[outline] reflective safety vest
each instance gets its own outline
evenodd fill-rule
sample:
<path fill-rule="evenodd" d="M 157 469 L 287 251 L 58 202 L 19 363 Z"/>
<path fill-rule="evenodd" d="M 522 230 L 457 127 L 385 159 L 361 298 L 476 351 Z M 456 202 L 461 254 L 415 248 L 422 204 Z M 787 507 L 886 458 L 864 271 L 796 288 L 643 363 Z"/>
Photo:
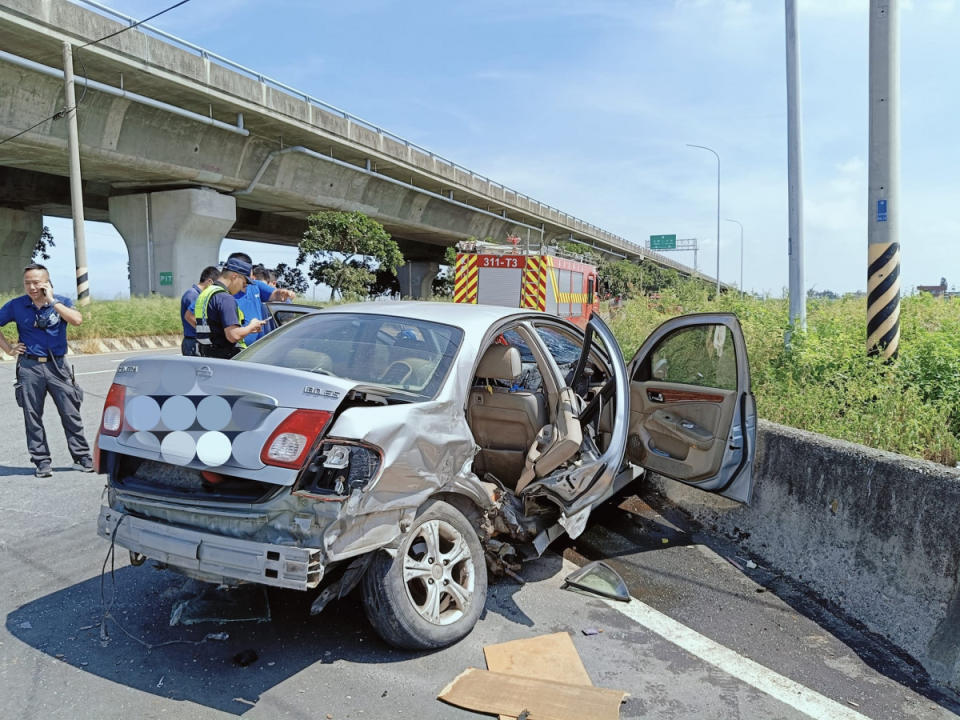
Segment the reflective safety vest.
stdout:
<path fill-rule="evenodd" d="M 212 346 L 211 329 L 208 320 L 207 313 L 209 302 L 213 295 L 220 292 L 226 292 L 225 288 L 221 285 L 213 283 L 202 291 L 195 302 L 196 338 L 198 344 Z M 243 326 L 244 316 L 242 310 L 237 306 L 238 323 Z M 241 338 L 236 344 L 240 348 L 246 348 L 245 339 Z"/>

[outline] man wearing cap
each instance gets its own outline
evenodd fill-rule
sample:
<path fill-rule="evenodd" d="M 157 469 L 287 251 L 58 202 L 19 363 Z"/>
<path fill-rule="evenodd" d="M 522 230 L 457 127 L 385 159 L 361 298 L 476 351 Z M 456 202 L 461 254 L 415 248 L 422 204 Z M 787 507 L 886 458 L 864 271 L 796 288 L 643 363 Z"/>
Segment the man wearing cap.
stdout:
<path fill-rule="evenodd" d="M 227 359 L 231 358 L 246 346 L 245 339 L 249 334 L 259 332 L 263 323 L 256 317 L 244 326 L 243 312 L 239 309 L 234 295 L 242 292 L 251 280 L 251 264 L 236 258 L 230 258 L 223 266 L 219 279 L 201 292 L 195 302 L 196 336 L 201 356 Z"/>
<path fill-rule="evenodd" d="M 235 296 L 239 308 L 248 322 L 256 318 L 264 321 L 261 332 L 250 334 L 246 339 L 246 344 L 250 345 L 261 337 L 270 329 L 268 326 L 269 314 L 262 304 L 269 301 L 278 302 L 289 302 L 295 297 L 293 291 L 272 286 L 257 276 L 258 272 L 253 272 L 253 279 L 250 284 Z M 233 252 L 228 257 L 228 261 L 232 259 L 238 259 L 253 266 L 252 259 L 248 254 L 241 252 Z"/>
<path fill-rule="evenodd" d="M 269 315 L 263 305 L 266 301 L 283 302 L 289 302 L 295 297 L 295 293 L 289 289 L 277 288 L 268 284 L 262 280 L 256 278 L 255 271 L 250 283 L 234 294 L 242 321 L 248 323 L 254 319 L 263 320 L 259 332 L 251 332 L 244 338 L 246 346 L 252 344 L 270 329 L 268 325 Z M 249 265 L 253 268 L 252 260 L 248 254 L 241 252 L 233 252 L 228 257 L 228 262 L 232 260 L 238 260 Z M 195 299 L 184 315 L 186 322 L 196 324 L 196 303 Z"/>
<path fill-rule="evenodd" d="M 54 294 L 47 268 L 39 264 L 31 264 L 24 269 L 23 280 L 25 295 L 14 298 L 0 308 L 0 327 L 14 320 L 18 331 L 18 342 L 12 347 L 0 333 L 0 350 L 17 357 L 15 394 L 17 403 L 23 410 L 28 451 L 35 466 L 35 476 L 43 478 L 52 477 L 51 458 L 42 419 L 46 395 L 50 394 L 57 408 L 66 437 L 68 448 L 74 460 L 73 469 L 92 473 L 93 467 L 90 448 L 84 436 L 80 411 L 82 392 L 75 383 L 72 370 L 64 357 L 67 351 L 66 324 L 79 326 L 83 319 L 68 297 Z"/>

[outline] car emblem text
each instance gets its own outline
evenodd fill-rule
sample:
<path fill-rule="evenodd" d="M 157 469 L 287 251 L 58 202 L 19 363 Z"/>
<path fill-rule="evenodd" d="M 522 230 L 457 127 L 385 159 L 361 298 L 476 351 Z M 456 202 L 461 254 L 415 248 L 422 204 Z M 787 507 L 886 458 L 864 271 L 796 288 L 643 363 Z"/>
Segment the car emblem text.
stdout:
<path fill-rule="evenodd" d="M 139 370 L 137 365 L 119 365 L 116 372 L 119 374 L 122 373 L 135 373 Z"/>
<path fill-rule="evenodd" d="M 305 386 L 303 390 L 303 394 L 309 394 L 327 398 L 338 399 L 341 394 L 339 391 L 330 390 L 322 387 Z"/>
<path fill-rule="evenodd" d="M 204 378 L 208 378 L 212 377 L 213 371 L 211 367 L 206 365 L 202 365 L 196 369 L 196 376 Z"/>

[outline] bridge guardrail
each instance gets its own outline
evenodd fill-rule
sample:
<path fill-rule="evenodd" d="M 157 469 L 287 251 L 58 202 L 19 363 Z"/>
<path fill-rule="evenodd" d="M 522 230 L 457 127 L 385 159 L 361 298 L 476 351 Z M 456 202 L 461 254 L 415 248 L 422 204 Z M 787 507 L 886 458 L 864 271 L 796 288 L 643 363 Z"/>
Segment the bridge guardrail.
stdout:
<path fill-rule="evenodd" d="M 679 262 L 570 214 L 491 179 L 395 134 L 380 126 L 255 70 L 147 23 L 137 24 L 139 20 L 94 0 L 70 0 L 87 6 L 120 21 L 196 54 L 204 60 L 212 60 L 225 67 L 273 88 L 277 89 L 344 120 L 362 127 L 409 150 L 415 151 L 435 162 L 441 163 L 455 172 L 462 172 L 470 179 L 485 184 L 489 191 L 499 189 L 505 197 L 509 192 L 513 197 L 513 204 L 519 210 L 524 203 L 528 207 L 527 211 L 543 218 L 555 217 L 554 222 L 590 232 L 593 237 L 608 242 L 612 248 L 628 251 L 643 258 L 655 260 L 662 265 L 674 268 L 698 277 L 706 277 Z M 594 245 L 595 249 L 604 250 Z"/>
<path fill-rule="evenodd" d="M 669 265 L 676 265 L 677 263 L 640 245 L 569 214 L 467 168 L 362 118 L 235 61 L 144 22 L 136 27 L 193 52 L 205 59 L 210 59 L 263 83 L 290 94 L 353 123 L 358 124 L 382 136 L 398 142 L 407 148 L 415 150 L 454 169 L 466 173 L 473 179 L 480 180 L 492 188 L 497 188 L 515 195 L 518 200 L 522 199 L 537 206 L 540 211 L 555 212 L 569 224 L 578 223 L 592 230 L 595 234 L 624 248 L 638 251 L 641 255 L 658 259 Z M 72 0 L 96 9 L 105 14 L 133 26 L 138 20 L 94 0 Z"/>

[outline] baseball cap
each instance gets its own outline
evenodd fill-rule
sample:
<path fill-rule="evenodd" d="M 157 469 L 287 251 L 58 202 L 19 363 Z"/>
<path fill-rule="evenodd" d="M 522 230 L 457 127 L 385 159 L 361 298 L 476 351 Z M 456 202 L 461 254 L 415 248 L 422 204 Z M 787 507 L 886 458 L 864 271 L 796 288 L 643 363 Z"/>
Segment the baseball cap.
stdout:
<path fill-rule="evenodd" d="M 224 271 L 230 271 L 243 276 L 247 283 L 251 282 L 251 273 L 252 269 L 251 265 L 237 258 L 232 258 L 227 260 L 222 269 Z"/>

